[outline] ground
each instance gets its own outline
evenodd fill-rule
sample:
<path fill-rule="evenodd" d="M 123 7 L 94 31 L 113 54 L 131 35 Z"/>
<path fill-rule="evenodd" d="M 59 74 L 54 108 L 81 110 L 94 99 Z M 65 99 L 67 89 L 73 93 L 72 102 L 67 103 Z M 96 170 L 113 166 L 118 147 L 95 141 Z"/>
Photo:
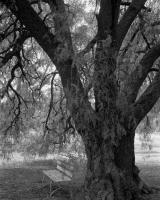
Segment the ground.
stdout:
<path fill-rule="evenodd" d="M 47 169 L 53 169 L 54 165 L 54 163 L 51 159 L 47 161 L 35 161 L 31 163 L 16 167 L 11 167 L 10 165 L 8 169 L 7 166 L 6 166 L 0 169 L 0 199 L 3 200 L 53 200 L 55 198 L 49 198 L 51 192 L 56 189 L 50 188 L 50 190 L 48 186 L 51 182 L 50 179 L 45 176 L 42 171 L 42 170 Z M 149 184 L 154 185 L 160 186 L 160 165 L 158 166 L 147 165 L 145 166 L 141 164 L 140 163 L 141 174 L 142 176 Z M 155 193 L 150 196 L 150 199 L 155 200 L 159 200 L 160 198 L 160 193 Z M 64 198 L 62 199 L 66 199 L 68 198 Z"/>
<path fill-rule="evenodd" d="M 56 200 L 66 200 L 70 199 L 70 195 L 74 196 L 73 192 L 76 188 L 76 194 L 77 192 L 77 188 L 79 187 L 80 183 L 79 181 L 76 186 L 74 181 L 72 185 L 69 180 L 69 182 L 56 183 L 54 184 L 43 172 L 43 170 L 50 170 L 57 169 L 56 167 L 57 165 L 55 160 L 53 159 L 44 159 L 40 160 L 37 160 L 21 162 L 10 162 L 1 164 L 0 169 L 0 200 Z M 58 170 L 54 177 L 56 177 L 59 172 Z M 51 196 L 56 190 L 57 190 L 56 194 Z M 80 193 L 75 195 L 80 196 Z"/>
<path fill-rule="evenodd" d="M 45 192 L 41 190 L 38 189 L 43 188 L 44 184 L 45 185 L 50 182 L 49 178 L 45 177 L 42 171 L 44 169 L 49 169 L 52 161 L 48 159 L 47 165 L 41 162 L 33 162 L 32 164 L 26 165 L 27 164 L 20 166 L 13 166 L 6 167 L 8 166 L 2 166 L 4 167 L 0 169 L 0 199 L 3 200 L 38 200 L 43 199 L 47 196 L 47 192 Z"/>
<path fill-rule="evenodd" d="M 0 163 L 0 200 L 59 200 L 65 200 L 69 198 L 67 193 L 64 191 L 62 191 L 63 195 L 63 199 L 60 195 L 55 198 L 54 195 L 51 199 L 50 194 L 54 191 L 56 191 L 56 185 L 51 185 L 51 182 L 49 178 L 43 174 L 43 170 L 52 169 L 56 169 L 56 160 L 52 159 L 48 159 L 46 160 L 37 160 L 25 162 L 5 163 Z M 160 146 L 157 142 L 157 136 L 153 138 L 153 143 L 156 144 L 154 148 L 153 147 L 151 151 L 147 151 L 140 148 L 140 143 L 136 140 L 136 157 L 137 163 L 141 171 L 141 175 L 144 180 L 150 185 L 159 186 L 160 188 Z M 160 200 L 160 192 L 156 193 L 151 195 L 148 199 L 155 200 Z M 156 140 L 154 143 L 154 139 Z M 75 200 L 74 195 L 73 198 Z"/>

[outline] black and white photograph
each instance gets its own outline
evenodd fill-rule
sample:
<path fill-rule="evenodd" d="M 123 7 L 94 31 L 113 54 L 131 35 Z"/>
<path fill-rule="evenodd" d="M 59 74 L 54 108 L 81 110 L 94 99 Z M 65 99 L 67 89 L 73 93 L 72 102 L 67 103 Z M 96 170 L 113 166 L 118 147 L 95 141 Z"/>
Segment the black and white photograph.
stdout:
<path fill-rule="evenodd" d="M 0 200 L 160 200 L 160 0 L 0 0 Z"/>

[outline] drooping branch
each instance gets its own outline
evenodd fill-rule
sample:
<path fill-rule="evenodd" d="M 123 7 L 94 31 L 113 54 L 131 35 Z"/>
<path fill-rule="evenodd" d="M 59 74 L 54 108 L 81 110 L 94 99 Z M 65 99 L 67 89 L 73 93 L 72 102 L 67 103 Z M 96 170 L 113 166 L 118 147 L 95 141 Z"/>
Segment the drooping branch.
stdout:
<path fill-rule="evenodd" d="M 20 68 L 20 64 L 18 60 L 17 64 L 12 67 L 10 75 L 10 79 L 9 79 L 3 92 L 1 96 L 2 100 L 5 94 L 7 98 L 7 102 L 8 100 L 10 101 L 10 105 L 12 105 L 9 111 L 8 116 L 10 120 L 9 121 L 6 128 L 4 128 L 3 133 L 4 131 L 4 136 L 7 136 L 8 132 L 20 125 L 19 122 L 19 121 L 21 117 L 22 105 L 24 104 L 26 108 L 28 108 L 27 103 L 28 102 L 24 99 L 19 90 L 19 81 L 22 81 L 19 79 L 17 79 L 16 74 L 17 69 Z M 15 84 L 14 86 L 13 81 L 16 81 L 17 83 L 17 85 L 15 89 Z M 18 132 L 15 133 L 18 134 Z M 10 118 L 11 116 L 11 120 Z"/>
<path fill-rule="evenodd" d="M 17 21 L 19 20 L 15 19 L 17 20 L 13 20 L 13 22 L 11 22 L 9 26 L 4 30 L 0 33 L 0 41 L 2 41 L 9 36 L 9 35 L 17 33 L 15 32 L 20 30 L 19 26 L 18 28 L 17 25 Z"/>
<path fill-rule="evenodd" d="M 117 30 L 118 35 L 116 36 L 118 37 L 117 40 L 117 49 L 119 50 L 126 35 L 132 23 L 135 19 L 140 10 L 144 7 L 144 5 L 147 0 L 140 0 L 142 1 L 137 0 L 133 0 L 132 2 L 125 13 L 124 14 L 118 25 Z"/>
<path fill-rule="evenodd" d="M 16 0 L 17 11 L 15 13 L 15 9 L 11 9 L 13 8 L 3 0 L 1 0 L 15 15 L 21 22 L 37 41 L 42 48 L 47 54 L 56 67 L 58 72 L 60 75 L 63 87 L 67 100 L 69 109 L 72 114 L 72 116 L 77 122 L 77 128 L 80 129 L 78 123 L 80 118 L 84 119 L 83 113 L 78 111 L 81 109 L 87 110 L 89 112 L 85 112 L 85 118 L 86 123 L 90 123 L 90 119 L 92 119 L 94 115 L 93 109 L 90 103 L 86 97 L 84 98 L 85 94 L 83 86 L 81 82 L 77 68 L 74 62 L 73 63 L 74 55 L 72 45 L 71 37 L 65 13 L 65 9 L 63 0 L 55 0 L 56 12 L 54 19 L 56 32 L 54 36 L 49 29 L 30 5 L 27 0 Z M 12 2 L 11 0 L 6 2 Z M 81 113 L 78 116 L 77 113 Z"/>
<path fill-rule="evenodd" d="M 155 104 L 156 103 L 160 96 L 160 73 L 158 73 L 155 77 L 151 84 L 148 87 L 135 103 L 133 106 L 135 122 L 136 122 L 136 127 L 140 122 L 152 108 Z"/>
<path fill-rule="evenodd" d="M 10 5 L 14 5 L 13 4 L 11 0 L 6 1 L 2 0 L 0 2 L 1 2 L 9 8 L 21 22 L 21 23 L 25 25 L 27 30 L 31 33 L 32 33 L 35 38 L 38 42 L 43 48 L 46 52 L 46 49 L 50 49 L 53 50 L 58 44 L 58 40 L 57 42 L 54 35 L 50 33 L 49 29 L 44 23 L 38 15 L 30 5 L 28 1 L 26 0 L 21 1 L 19 0 L 16 1 L 16 5 L 18 8 L 18 10 L 16 12 L 13 6 Z M 38 29 L 41 27 L 41 30 Z"/>
<path fill-rule="evenodd" d="M 1 2 L 3 2 L 16 16 L 26 27 L 26 29 L 30 32 L 40 45 L 57 67 L 62 79 L 66 82 L 66 78 L 70 79 L 71 74 L 74 74 L 71 72 L 72 68 L 72 61 L 71 57 L 69 62 L 68 57 L 68 56 L 65 58 L 67 67 L 62 69 L 64 63 L 62 62 L 65 62 L 63 58 L 62 60 L 61 54 L 60 54 L 64 47 L 64 45 L 63 47 L 64 41 L 58 41 L 57 37 L 51 33 L 50 33 L 49 29 L 44 23 L 38 15 L 30 5 L 28 1 L 26 0 L 21 1 L 19 0 L 16 1 L 16 6 L 18 7 L 18 11 L 17 12 L 10 6 L 12 1 L 7 1 L 7 2 L 2 0 Z M 64 74 L 65 70 L 69 73 L 67 73 L 68 77 L 64 77 L 65 73 Z M 40 26 L 41 27 L 41 31 L 39 31 Z"/>
<path fill-rule="evenodd" d="M 23 44 L 27 38 L 29 38 L 31 36 L 27 31 L 23 31 L 19 37 L 15 42 L 15 44 L 12 44 L 11 47 L 8 48 L 12 48 L 12 50 L 7 52 L 5 55 L 6 56 L 2 56 L 2 60 L 0 66 L 1 69 L 9 60 L 13 58 L 13 56 L 16 56 L 18 52 L 19 53 L 21 51 Z M 0 53 L 1 55 L 1 51 Z"/>
<path fill-rule="evenodd" d="M 57 73 L 58 72 L 53 72 L 52 75 L 51 83 L 51 87 L 50 91 L 51 89 L 51 94 L 49 108 L 45 123 L 45 127 L 43 128 L 45 128 L 45 132 L 49 130 L 49 128 L 48 124 L 51 113 L 53 109 L 54 102 L 52 101 L 54 100 L 53 97 L 54 84 L 54 80 Z"/>
<path fill-rule="evenodd" d="M 150 49 L 144 56 L 136 68 L 128 77 L 124 83 L 124 88 L 122 92 L 127 96 L 127 101 L 129 104 L 134 102 L 136 100 L 139 89 L 150 71 L 153 65 L 156 60 L 160 55 L 160 44 L 157 44 L 157 45 Z"/>
<path fill-rule="evenodd" d="M 18 68 L 22 68 L 20 60 L 18 59 L 17 63 L 13 66 L 11 70 L 10 75 L 11 76 L 7 83 L 5 88 L 1 96 L 2 100 L 4 97 L 5 93 L 9 94 L 9 89 L 14 93 L 18 100 L 19 101 L 21 101 L 22 100 L 26 106 L 27 108 L 27 104 L 26 104 L 24 99 L 23 98 L 17 91 L 13 86 L 12 84 L 15 79 L 17 78 L 16 75 L 16 71 Z M 19 54 L 19 53 L 20 52 L 16 53 Z"/>

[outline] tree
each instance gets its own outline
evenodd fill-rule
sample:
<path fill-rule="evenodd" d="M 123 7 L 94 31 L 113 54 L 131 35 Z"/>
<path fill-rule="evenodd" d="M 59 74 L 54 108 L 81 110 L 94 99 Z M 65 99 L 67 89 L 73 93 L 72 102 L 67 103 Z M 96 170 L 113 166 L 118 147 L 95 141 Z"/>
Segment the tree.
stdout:
<path fill-rule="evenodd" d="M 139 28 L 132 37 L 126 47 L 126 38 L 132 35 L 131 29 L 133 23 L 145 18 L 151 10 L 148 6 L 152 4 L 152 1 L 142 0 L 123 1 L 119 0 L 109 0 L 91 1 L 96 7 L 97 32 L 94 37 L 86 46 L 82 51 L 78 52 L 73 43 L 70 29 L 69 12 L 68 8 L 70 4 L 61 0 L 44 0 L 40 1 L 24 0 L 1 0 L 2 8 L 8 13 L 8 17 L 12 22 L 7 30 L 0 36 L 3 41 L 9 36 L 11 37 L 6 42 L 10 48 L 2 53 L 2 65 L 5 65 L 14 55 L 19 62 L 22 54 L 23 45 L 27 38 L 34 38 L 56 67 L 62 82 L 63 89 L 67 103 L 67 107 L 74 122 L 75 127 L 77 131 L 82 138 L 84 144 L 87 157 L 87 171 L 84 188 L 86 199 L 127 200 L 136 199 L 140 199 L 142 190 L 146 189 L 139 176 L 139 170 L 135 164 L 134 143 L 135 130 L 140 122 L 152 108 L 157 101 L 160 95 L 159 82 L 160 84 L 160 75 L 159 68 L 153 68 L 154 64 L 158 59 L 160 55 L 160 44 L 155 40 L 149 43 L 145 36 L 143 27 Z M 143 51 L 138 61 L 127 63 L 129 69 L 128 73 L 119 77 L 119 69 L 125 71 L 126 67 L 124 62 L 125 55 L 137 34 L 141 30 L 144 40 L 141 49 Z M 79 67 L 79 62 L 91 57 L 94 62 L 91 69 L 92 76 L 89 80 L 86 88 L 83 81 L 86 78 Z M 17 97 L 20 104 L 22 100 L 12 85 L 18 67 L 23 74 L 23 66 L 19 63 L 13 62 L 11 73 L 11 77 L 8 82 L 7 86 Z M 144 92 L 139 95 L 140 89 L 150 71 L 154 71 L 151 82 L 147 86 Z M 89 97 L 91 93 L 95 103 L 93 106 Z M 15 36 L 8 33 L 8 31 L 16 33 Z M 158 1 L 154 1 L 154 5 L 158 5 Z M 44 9 L 46 4 L 48 12 Z M 84 26 L 82 31 L 88 29 Z M 11 49 L 9 44 L 13 44 Z M 122 50 L 125 53 L 121 54 Z"/>

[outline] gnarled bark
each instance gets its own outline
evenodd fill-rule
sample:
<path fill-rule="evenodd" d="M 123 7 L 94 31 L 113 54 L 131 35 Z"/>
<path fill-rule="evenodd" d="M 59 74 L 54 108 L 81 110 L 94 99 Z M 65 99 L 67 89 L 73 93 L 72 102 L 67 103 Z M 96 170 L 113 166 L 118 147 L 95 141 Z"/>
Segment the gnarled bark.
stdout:
<path fill-rule="evenodd" d="M 88 158 L 86 179 L 85 182 L 85 189 L 87 196 L 88 194 L 88 199 L 95 200 L 100 200 L 98 199 L 107 200 L 132 200 L 141 199 L 144 186 L 140 177 L 139 176 L 139 171 L 135 164 L 134 147 L 134 131 L 131 133 L 127 133 L 122 137 L 117 146 L 113 145 L 110 139 L 105 140 L 97 139 L 92 137 L 92 140 L 84 141 L 86 149 L 87 156 Z M 93 135 L 100 135 L 100 129 Z"/>

